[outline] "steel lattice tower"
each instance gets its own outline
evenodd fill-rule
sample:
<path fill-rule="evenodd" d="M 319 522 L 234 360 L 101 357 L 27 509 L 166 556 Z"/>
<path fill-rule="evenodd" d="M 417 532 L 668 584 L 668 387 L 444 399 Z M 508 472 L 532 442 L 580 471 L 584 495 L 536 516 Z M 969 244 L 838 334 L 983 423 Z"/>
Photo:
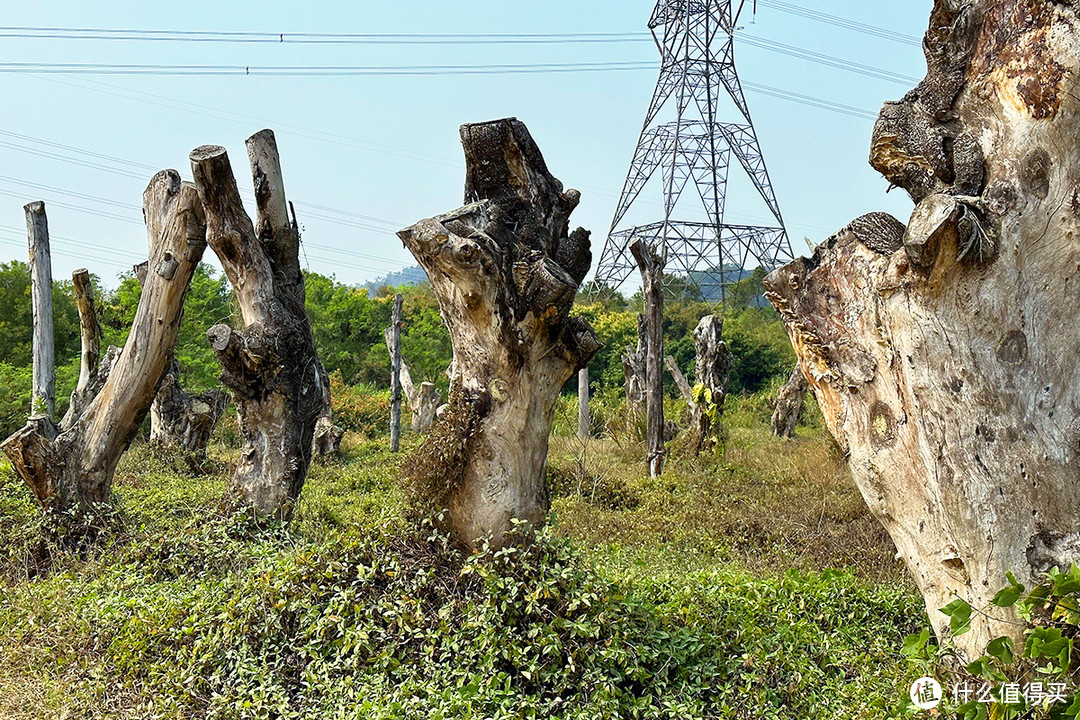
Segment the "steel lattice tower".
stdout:
<path fill-rule="evenodd" d="M 599 264 L 596 281 L 618 288 L 637 268 L 628 246 L 641 237 L 664 254 L 668 278 L 681 275 L 708 299 L 722 298 L 723 287 L 739 277 L 726 277 L 720 269 L 734 265 L 744 270 L 751 258 L 769 271 L 794 257 L 734 63 L 734 29 L 744 1 L 733 14 L 731 0 L 658 0 L 648 25 L 662 57 L 660 74 Z M 725 198 L 732 155 L 749 177 L 776 220 L 776 226 L 737 225 L 724 222 Z M 646 224 L 619 228 L 630 208 L 653 175 L 662 168 L 664 219 Z M 717 118 L 719 101 L 729 97 L 742 115 L 742 122 L 722 122 Z M 674 99 L 676 118 L 669 122 L 659 122 L 662 110 Z M 694 215 L 708 221 L 690 222 L 689 204 L 695 204 Z M 688 184 L 695 188 L 684 201 Z"/>

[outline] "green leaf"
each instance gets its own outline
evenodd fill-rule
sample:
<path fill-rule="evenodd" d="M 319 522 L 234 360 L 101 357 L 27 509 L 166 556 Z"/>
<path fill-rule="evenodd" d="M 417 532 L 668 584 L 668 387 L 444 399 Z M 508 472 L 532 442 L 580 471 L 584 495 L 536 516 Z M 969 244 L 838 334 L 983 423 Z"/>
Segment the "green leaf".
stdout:
<path fill-rule="evenodd" d="M 1012 639 L 1006 636 L 1002 636 L 991 641 L 987 646 L 986 652 L 989 655 L 996 658 L 1006 665 L 1011 665 L 1015 658 L 1015 647 Z"/>
<path fill-rule="evenodd" d="M 1009 586 L 999 591 L 990 602 L 996 606 L 1004 608 L 1013 606 L 1019 599 L 1025 591 L 1025 587 L 1017 581 L 1013 574 L 1010 571 L 1006 576 L 1010 583 Z"/>
<path fill-rule="evenodd" d="M 902 655 L 909 657 L 913 657 L 921 655 L 930 637 L 930 629 L 925 629 L 920 633 L 907 636 L 903 642 L 902 649 Z"/>
<path fill-rule="evenodd" d="M 950 630 L 955 637 L 963 634 L 970 630 L 970 620 L 972 608 L 968 602 L 958 598 L 939 611 L 950 617 Z"/>

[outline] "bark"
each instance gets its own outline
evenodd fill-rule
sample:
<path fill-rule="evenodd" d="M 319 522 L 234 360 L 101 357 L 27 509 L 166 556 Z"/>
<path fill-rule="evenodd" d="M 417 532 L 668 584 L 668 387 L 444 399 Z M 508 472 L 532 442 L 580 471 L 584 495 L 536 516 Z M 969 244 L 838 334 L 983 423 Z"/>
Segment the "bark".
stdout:
<path fill-rule="evenodd" d="M 243 448 L 233 476 L 232 493 L 261 514 L 289 518 L 300 494 L 311 460 L 315 427 L 323 411 L 324 390 L 329 381 L 316 352 L 313 336 L 304 308 L 304 281 L 298 258 L 299 234 L 296 224 L 289 219 L 276 141 L 272 132 L 265 129 L 246 140 L 255 189 L 257 216 L 254 225 L 244 210 L 225 148 L 205 145 L 191 152 L 192 171 L 206 214 L 208 244 L 214 250 L 236 292 L 244 327 L 237 330 L 223 324 L 209 329 L 208 336 L 222 366 L 221 381 L 234 393 Z"/>
<path fill-rule="evenodd" d="M 43 201 L 35 201 L 24 206 L 28 235 L 31 282 L 31 294 L 33 318 L 31 416 L 44 415 L 51 418 L 54 414 L 55 400 L 55 368 L 52 300 L 52 279 L 51 252 L 47 218 Z"/>
<path fill-rule="evenodd" d="M 798 421 L 804 406 L 804 401 L 808 386 L 806 379 L 798 365 L 792 373 L 788 382 L 778 391 L 776 403 L 771 420 L 772 431 L 775 436 L 788 439 L 793 438 Z"/>
<path fill-rule="evenodd" d="M 645 386 L 647 461 L 651 478 L 662 475 L 664 459 L 665 427 L 663 411 L 662 362 L 662 337 L 663 297 L 662 280 L 664 261 L 654 248 L 649 248 L 639 239 L 632 244 L 630 249 L 637 263 L 642 276 L 645 325 L 646 332 L 645 355 L 646 380 Z"/>
<path fill-rule="evenodd" d="M 327 461 L 337 456 L 340 451 L 340 445 L 345 433 L 343 428 L 336 426 L 333 422 L 330 387 L 328 378 L 322 388 L 323 395 L 320 415 L 316 422 L 312 443 L 312 458 L 322 461 Z"/>
<path fill-rule="evenodd" d="M 97 382 L 101 360 L 100 348 L 101 330 L 93 297 L 93 290 L 88 269 L 77 269 L 72 273 L 73 291 L 79 315 L 81 348 L 79 379 L 70 399 L 69 408 L 63 421 L 64 425 L 69 426 L 98 392 L 102 383 Z M 109 369 L 120 349 L 109 348 L 114 354 L 108 363 Z"/>
<path fill-rule="evenodd" d="M 394 453 L 399 452 L 400 436 L 400 423 L 402 392 L 401 373 L 402 362 L 400 337 L 401 321 L 402 298 L 400 294 L 395 296 L 393 303 L 391 328 L 389 328 L 391 361 L 391 417 L 390 450 Z"/>
<path fill-rule="evenodd" d="M 36 417 L 0 445 L 17 473 L 26 482 L 46 509 L 67 513 L 78 520 L 92 515 L 95 506 L 108 500 L 116 464 L 144 418 L 154 398 L 159 381 L 172 354 L 183 309 L 183 301 L 204 249 L 205 228 L 195 187 L 181 182 L 178 174 L 171 170 L 156 174 L 144 193 L 143 204 L 149 242 L 150 272 L 146 280 L 128 340 L 108 372 L 99 367 L 83 389 L 89 394 L 102 377 L 101 387 L 81 412 L 58 425 L 47 417 Z"/>
<path fill-rule="evenodd" d="M 193 466 L 197 466 L 206 459 L 209 440 L 228 403 L 228 394 L 222 388 L 198 395 L 191 395 L 182 388 L 179 381 L 180 369 L 175 359 L 170 362 L 151 408 L 151 443 L 166 448 L 180 451 Z"/>
<path fill-rule="evenodd" d="M 402 231 L 398 234 L 427 272 L 452 339 L 453 358 L 449 407 L 429 438 L 406 465 L 406 474 L 437 508 L 446 508 L 449 525 L 457 541 L 473 547 L 485 535 L 501 546 L 544 521 L 549 506 L 544 481 L 548 443 L 557 397 L 565 381 L 594 355 L 600 345 L 585 319 L 568 317 L 575 294 L 590 265 L 589 232 L 579 229 L 569 233 L 569 217 L 581 197 L 576 190 L 563 191 L 562 184 L 550 174 L 539 150 L 523 123 L 512 119 L 462 126 L 461 133 L 467 163 L 465 206 Z"/>
<path fill-rule="evenodd" d="M 1072 275 L 1080 264 L 1080 179 L 1077 75 L 1067 71 L 1080 63 L 1080 18 L 1075 4 L 1036 0 L 936 0 L 924 44 L 929 68 L 924 82 L 900 102 L 885 104 L 873 133 L 871 163 L 918 203 L 907 226 L 881 213 L 860 218 L 818 247 L 812 258 L 798 260 L 768 277 L 769 296 L 784 318 L 802 369 L 872 511 L 885 524 L 925 598 L 930 617 L 940 635 L 949 620 L 937 610 L 958 596 L 980 611 L 972 614 L 972 631 L 956 639 L 963 653 L 979 654 L 989 638 L 1020 633 L 1011 615 L 988 604 L 1010 570 L 1029 587 L 1040 571 L 1080 561 L 1080 487 L 1075 478 L 1080 456 L 1080 383 L 1076 382 L 1080 332 L 1072 314 L 1080 301 L 1080 287 Z"/>
<path fill-rule="evenodd" d="M 430 382 L 422 382 L 418 387 L 414 383 L 407 365 L 402 358 L 399 375 L 402 389 L 409 406 L 411 414 L 411 430 L 418 434 L 425 434 L 429 432 L 438 417 L 441 410 L 446 407 L 442 402 L 442 397 L 435 384 Z M 391 328 L 385 328 L 384 337 L 387 348 L 393 362 L 393 341 Z"/>

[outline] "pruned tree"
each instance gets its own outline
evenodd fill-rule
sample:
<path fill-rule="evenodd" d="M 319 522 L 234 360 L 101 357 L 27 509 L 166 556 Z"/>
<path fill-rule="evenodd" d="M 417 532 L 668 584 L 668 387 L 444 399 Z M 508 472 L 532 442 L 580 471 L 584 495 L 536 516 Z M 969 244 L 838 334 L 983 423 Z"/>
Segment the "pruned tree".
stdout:
<path fill-rule="evenodd" d="M 151 419 L 150 442 L 157 446 L 178 451 L 195 468 L 206 460 L 209 440 L 228 403 L 228 395 L 225 390 L 218 388 L 196 395 L 190 394 L 180 385 L 180 367 L 174 358 L 167 368 L 151 407 Z"/>
<path fill-rule="evenodd" d="M 803 409 L 805 397 L 808 387 L 807 381 L 800 368 L 796 366 L 786 384 L 778 390 L 774 411 L 771 417 L 771 427 L 773 435 L 783 438 L 790 439 L 794 437 L 797 424 Z"/>
<path fill-rule="evenodd" d="M 29 263 L 31 279 L 31 301 L 34 320 L 32 344 L 32 373 L 31 416 L 53 416 L 55 400 L 55 358 L 53 321 L 51 248 L 45 204 L 41 201 L 35 201 L 24 206 L 28 237 Z"/>
<path fill-rule="evenodd" d="M 663 471 L 665 448 L 665 428 L 663 404 L 662 369 L 663 342 L 662 337 L 663 303 L 663 280 L 664 258 L 655 248 L 647 246 L 640 237 L 631 244 L 630 249 L 642 276 L 643 316 L 645 320 L 645 388 L 647 461 L 650 477 L 659 477 Z"/>
<path fill-rule="evenodd" d="M 575 294 L 590 265 L 589 232 L 579 228 L 570 234 L 568 221 L 581 196 L 576 190 L 568 190 L 550 173 L 539 150 L 524 124 L 513 118 L 461 127 L 467 169 L 464 207 L 414 225 L 398 234 L 427 273 L 450 333 L 453 350 L 449 407 L 427 440 L 409 460 L 404 470 L 418 492 L 437 508 L 446 508 L 449 527 L 457 540 L 468 546 L 489 535 L 498 546 L 513 541 L 516 520 L 526 529 L 544 522 L 549 504 L 543 477 L 556 399 L 565 381 L 591 358 L 600 345 L 585 319 L 568 316 Z"/>
<path fill-rule="evenodd" d="M 344 437 L 345 430 L 333 422 L 330 387 L 328 380 L 322 387 L 323 397 L 320 413 L 313 432 L 312 449 L 313 460 L 327 461 L 337 456 L 340 451 L 340 445 Z"/>
<path fill-rule="evenodd" d="M 722 338 L 722 319 L 710 315 L 702 318 L 694 332 L 696 356 L 695 369 L 696 384 L 692 387 L 672 356 L 665 356 L 664 363 L 674 380 L 677 388 L 689 407 L 693 429 L 693 451 L 699 454 L 711 439 L 716 440 L 722 433 L 719 421 L 733 364 L 733 358 Z"/>
<path fill-rule="evenodd" d="M 441 394 L 434 383 L 424 381 L 418 386 L 414 383 L 408 366 L 402 358 L 400 362 L 400 383 L 411 412 L 411 428 L 414 433 L 425 434 L 430 431 L 437 417 L 439 408 L 443 406 Z M 384 340 L 393 362 L 393 347 L 392 328 L 386 328 L 384 332 Z"/>
<path fill-rule="evenodd" d="M 236 294 L 244 326 L 238 329 L 220 323 L 207 332 L 222 367 L 221 380 L 234 394 L 243 446 L 233 477 L 233 493 L 261 514 L 289 518 L 301 491 L 312 457 L 312 442 L 317 421 L 322 414 L 328 378 L 316 352 L 312 333 L 304 308 L 304 280 L 299 261 L 299 230 L 289 217 L 276 142 L 271 130 L 263 130 L 246 141 L 255 190 L 258 220 L 253 224 L 243 207 L 225 148 L 213 145 L 198 147 L 190 155 L 194 178 L 206 215 L 208 244 L 217 255 Z"/>
<path fill-rule="evenodd" d="M 1080 456 L 1080 385 L 1076 381 L 1080 331 L 1072 316 L 1080 300 L 1080 285 L 1072 277 L 1080 262 L 1080 197 L 1076 135 L 1080 77 L 1070 70 L 1080 65 L 1080 10 L 1076 4 L 1047 0 L 935 0 L 924 45 L 928 66 L 926 78 L 901 101 L 885 104 L 872 135 L 871 163 L 892 183 L 905 189 L 917 205 L 907 226 L 882 213 L 861 217 L 820 245 L 811 259 L 799 259 L 768 277 L 769 298 L 784 318 L 802 369 L 872 511 L 885 525 L 919 586 L 937 632 L 947 632 L 948 618 L 937 610 L 958 597 L 973 606 L 972 631 L 956 639 L 961 651 L 977 655 L 995 635 L 1018 636 L 1023 626 L 989 602 L 1011 570 L 1024 585 L 1049 568 L 1080 561 L 1080 486 L 1075 479 Z"/>
<path fill-rule="evenodd" d="M 108 372 L 94 365 L 96 337 L 92 331 L 97 321 L 89 318 L 93 303 L 78 302 L 83 328 L 83 367 L 80 376 L 79 405 L 58 425 L 46 416 L 38 416 L 0 445 L 18 475 L 29 485 L 42 505 L 82 524 L 94 515 L 95 508 L 109 499 L 115 467 L 148 411 L 174 347 L 186 293 L 205 246 L 205 231 L 201 205 L 193 185 L 182 183 L 175 170 L 158 172 L 142 195 L 149 245 L 150 268 L 127 341 Z"/>

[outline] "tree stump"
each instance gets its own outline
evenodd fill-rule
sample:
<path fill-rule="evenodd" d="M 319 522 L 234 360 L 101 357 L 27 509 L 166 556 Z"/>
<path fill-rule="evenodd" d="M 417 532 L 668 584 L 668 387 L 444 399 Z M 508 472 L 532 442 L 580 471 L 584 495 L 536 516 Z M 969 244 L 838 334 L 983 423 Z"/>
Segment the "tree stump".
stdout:
<path fill-rule="evenodd" d="M 543 523 L 549 506 L 544 473 L 555 404 L 564 382 L 589 361 L 600 345 L 585 319 L 568 317 L 577 289 L 590 267 L 589 232 L 580 229 L 568 234 L 568 221 L 581 196 L 576 190 L 563 191 L 562 184 L 552 176 L 525 125 L 514 119 L 462 126 L 461 133 L 467 164 L 465 207 L 419 223 L 398 234 L 426 271 L 450 333 L 453 349 L 449 407 L 423 446 L 405 464 L 406 475 L 435 508 L 446 508 L 449 528 L 458 542 L 470 547 L 488 536 L 497 547 L 516 540 L 518 533 Z"/>
<path fill-rule="evenodd" d="M 724 430 L 719 424 L 719 419 L 723 409 L 733 364 L 733 357 L 722 337 L 723 321 L 714 315 L 707 315 L 700 320 L 694 332 L 696 357 L 695 374 L 696 384 L 708 391 L 708 398 L 702 397 L 702 401 L 709 399 L 713 410 L 705 407 L 706 402 L 699 402 L 695 412 L 697 451 L 701 452 L 709 442 L 719 440 Z"/>
<path fill-rule="evenodd" d="M 47 218 L 43 201 L 35 201 L 24 206 L 28 236 L 32 310 L 34 321 L 32 341 L 32 375 L 31 416 L 43 415 L 53 417 L 55 401 L 55 374 L 51 250 Z"/>
<path fill-rule="evenodd" d="M 179 381 L 180 369 L 174 358 L 162 378 L 160 386 L 150 411 L 151 419 L 150 442 L 160 447 L 178 451 L 194 469 L 205 463 L 209 440 L 228 403 L 228 393 L 220 388 L 198 395 L 191 395 L 182 388 Z"/>
<path fill-rule="evenodd" d="M 442 402 L 442 397 L 435 384 L 430 382 L 423 382 L 417 387 L 413 381 L 407 364 L 402 359 L 400 363 L 400 382 L 411 413 L 411 430 L 418 434 L 425 434 L 430 431 L 437 418 L 440 408 L 445 407 Z M 385 328 L 384 338 L 393 363 L 393 347 L 392 328 Z"/>
<path fill-rule="evenodd" d="M 233 391 L 243 446 L 233 477 L 233 493 L 261 514 L 289 518 L 301 491 L 311 461 L 314 429 L 322 413 L 328 379 L 316 352 L 313 336 L 304 308 L 304 280 L 298 259 L 299 233 L 296 224 L 289 219 L 276 141 L 271 130 L 263 130 L 246 140 L 255 190 L 258 218 L 254 225 L 243 207 L 225 148 L 205 145 L 191 152 L 192 171 L 206 214 L 208 244 L 215 251 L 236 293 L 245 327 L 237 330 L 221 323 L 207 332 L 222 367 L 221 382 Z"/>
<path fill-rule="evenodd" d="M 628 417 L 631 425 L 635 429 L 642 424 L 641 421 L 645 414 L 646 378 L 647 355 L 646 346 L 647 321 L 644 314 L 639 314 L 637 319 L 638 337 L 636 346 L 627 346 L 621 357 L 624 373 L 624 392 Z M 637 439 L 644 439 L 641 435 Z"/>
<path fill-rule="evenodd" d="M 794 437 L 797 424 L 803 409 L 805 397 L 808 387 L 807 380 L 797 365 L 787 383 L 778 391 L 775 408 L 771 418 L 771 427 L 773 435 L 790 440 Z"/>
<path fill-rule="evenodd" d="M 645 391 L 647 459 L 650 477 L 659 477 L 663 472 L 666 426 L 664 420 L 662 374 L 662 352 L 663 290 L 662 286 L 664 259 L 655 249 L 648 246 L 639 238 L 629 246 L 642 276 L 645 325 Z"/>
<path fill-rule="evenodd" d="M 1070 70 L 1080 65 L 1080 18 L 1076 4 L 1037 0 L 936 0 L 924 44 L 929 72 L 915 91 L 883 108 L 872 136 L 871 163 L 893 183 L 904 188 L 917 204 L 907 227 L 883 213 L 863 216 L 819 246 L 811 259 L 799 259 L 768 277 L 769 298 L 784 318 L 802 369 L 870 507 L 887 528 L 925 598 L 931 620 L 940 635 L 949 622 L 938 610 L 957 597 L 973 606 L 972 631 L 956 639 L 961 652 L 977 656 L 992 637 L 1022 633 L 1011 613 L 989 605 L 1009 570 L 1028 587 L 1046 569 L 1080 561 L 1080 385 L 1076 381 L 1080 331 L 1073 314 L 1080 301 L 1080 286 L 1072 275 L 1080 265 L 1080 171 L 1077 114 L 1080 110 L 1080 78 Z"/>
<path fill-rule="evenodd" d="M 33 417 L 25 427 L 0 444 L 17 474 L 29 485 L 43 506 L 78 524 L 93 517 L 95 507 L 109 500 L 115 466 L 150 408 L 160 379 L 172 354 L 182 313 L 184 298 L 205 246 L 205 230 L 200 203 L 194 186 L 182 182 L 174 170 L 158 172 L 142 195 L 149 245 L 149 265 L 153 270 L 148 274 L 127 342 L 108 373 L 99 368 L 84 367 L 87 383 L 82 385 L 84 402 L 97 378 L 106 376 L 99 390 L 80 412 L 70 414 L 59 426 L 46 416 Z M 79 303 L 84 328 L 90 325 L 86 303 Z M 84 345 L 83 359 L 87 364 L 94 355 Z M 90 334 L 83 332 L 84 344 Z"/>

